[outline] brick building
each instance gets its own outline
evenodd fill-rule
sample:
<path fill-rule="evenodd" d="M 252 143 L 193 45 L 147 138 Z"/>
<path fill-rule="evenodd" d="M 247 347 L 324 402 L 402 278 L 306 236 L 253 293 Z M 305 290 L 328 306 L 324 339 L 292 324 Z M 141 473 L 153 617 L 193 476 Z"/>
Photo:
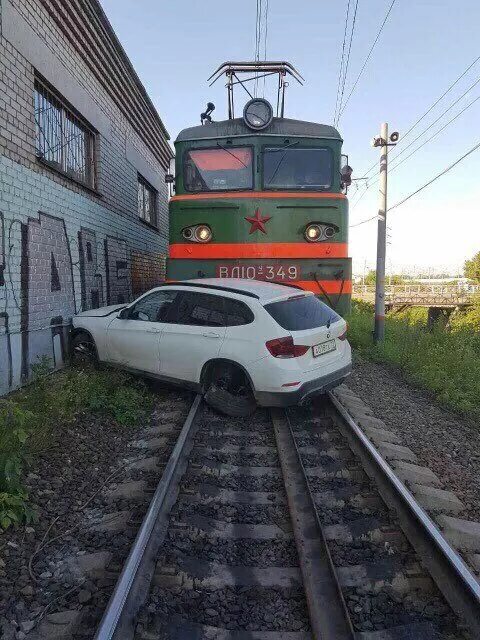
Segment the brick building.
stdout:
<path fill-rule="evenodd" d="M 165 260 L 168 233 L 167 190 L 164 180 L 172 156 L 168 133 L 112 29 L 97 0 L 0 0 L 0 394 L 10 391 L 28 377 L 31 365 L 44 355 L 59 367 L 66 356 L 68 321 L 76 311 L 129 300 L 164 278 Z"/>

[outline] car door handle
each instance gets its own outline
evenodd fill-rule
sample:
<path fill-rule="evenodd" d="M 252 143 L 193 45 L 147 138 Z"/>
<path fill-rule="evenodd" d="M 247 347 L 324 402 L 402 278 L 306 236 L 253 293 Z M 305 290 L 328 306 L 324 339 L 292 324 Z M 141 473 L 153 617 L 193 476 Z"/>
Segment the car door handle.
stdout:
<path fill-rule="evenodd" d="M 157 329 L 145 329 L 146 333 L 156 334 L 161 333 L 161 330 Z"/>
<path fill-rule="evenodd" d="M 205 332 L 202 334 L 204 337 L 213 338 L 220 338 L 220 336 L 218 333 L 212 332 Z"/>

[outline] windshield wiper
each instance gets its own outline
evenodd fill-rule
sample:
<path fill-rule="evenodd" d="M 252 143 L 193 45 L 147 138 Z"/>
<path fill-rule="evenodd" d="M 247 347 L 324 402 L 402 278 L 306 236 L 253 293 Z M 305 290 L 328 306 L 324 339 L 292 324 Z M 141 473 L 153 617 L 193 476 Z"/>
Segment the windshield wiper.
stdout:
<path fill-rule="evenodd" d="M 286 149 L 293 146 L 298 144 L 300 142 L 298 141 L 294 141 L 281 149 L 269 150 L 268 153 L 283 152 L 281 157 L 271 177 L 267 182 L 266 180 L 266 184 L 271 184 L 279 169 L 282 163 L 286 156 Z"/>
<path fill-rule="evenodd" d="M 248 165 L 247 165 L 239 158 L 232 152 L 227 148 L 221 144 L 217 141 L 217 146 L 219 147 L 228 153 L 232 156 L 246 168 L 248 169 Z"/>
<path fill-rule="evenodd" d="M 333 321 L 335 320 L 335 316 L 331 315 L 333 316 L 330 316 L 327 322 L 326 327 L 328 329 L 329 329 L 332 322 Z"/>

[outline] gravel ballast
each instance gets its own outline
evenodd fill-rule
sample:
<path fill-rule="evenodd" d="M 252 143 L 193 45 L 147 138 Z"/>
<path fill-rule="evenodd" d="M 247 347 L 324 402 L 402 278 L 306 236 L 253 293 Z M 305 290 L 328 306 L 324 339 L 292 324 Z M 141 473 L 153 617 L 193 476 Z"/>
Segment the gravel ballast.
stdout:
<path fill-rule="evenodd" d="M 31 503 L 38 511 L 38 521 L 26 527 L 11 528 L 2 534 L 0 545 L 0 637 L 10 640 L 22 640 L 26 634 L 57 613 L 91 610 L 93 624 L 101 614 L 115 582 L 115 575 L 93 580 L 79 571 L 78 564 L 84 555 L 99 552 L 109 553 L 109 570 L 121 567 L 129 550 L 136 532 L 136 521 L 142 518 L 149 504 L 150 496 L 108 498 L 105 492 L 130 479 L 129 462 L 155 454 L 137 447 L 138 440 L 152 438 L 152 431 L 161 430 L 162 426 L 172 426 L 172 435 L 165 437 L 165 450 L 170 448 L 191 404 L 191 394 L 157 387 L 153 395 L 154 411 L 136 426 L 119 426 L 112 418 L 80 414 L 69 424 L 59 425 L 53 432 L 47 449 L 35 456 L 26 472 L 25 483 L 29 491 Z M 124 530 L 96 531 L 90 527 L 104 517 L 123 511 L 130 515 Z M 162 471 L 160 466 L 156 472 L 157 480 Z"/>
<path fill-rule="evenodd" d="M 462 513 L 463 518 L 480 520 L 480 427 L 474 420 L 458 415 L 442 406 L 427 392 L 414 387 L 407 382 L 399 372 L 387 366 L 366 360 L 356 354 L 353 372 L 347 381 L 347 386 L 371 408 L 376 416 L 384 421 L 387 429 L 395 433 L 401 438 L 402 444 L 410 448 L 418 456 L 419 464 L 426 466 L 436 473 L 445 487 L 454 492 L 467 508 Z"/>

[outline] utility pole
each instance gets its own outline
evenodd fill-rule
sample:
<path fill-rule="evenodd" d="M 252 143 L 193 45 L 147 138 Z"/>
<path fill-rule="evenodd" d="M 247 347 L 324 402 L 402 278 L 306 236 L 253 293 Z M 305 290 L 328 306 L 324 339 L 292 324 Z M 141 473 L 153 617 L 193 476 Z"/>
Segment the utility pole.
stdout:
<path fill-rule="evenodd" d="M 388 147 L 395 145 L 398 140 L 399 136 L 398 132 L 393 132 L 389 140 L 388 133 L 388 124 L 384 122 L 381 126 L 381 133 L 372 140 L 372 146 L 379 147 L 381 152 L 380 159 L 379 209 L 378 211 L 377 242 L 376 278 L 375 299 L 375 320 L 373 338 L 375 343 L 383 342 L 385 333 L 385 273 L 386 251 L 386 225 L 387 203 L 387 161 Z"/>

